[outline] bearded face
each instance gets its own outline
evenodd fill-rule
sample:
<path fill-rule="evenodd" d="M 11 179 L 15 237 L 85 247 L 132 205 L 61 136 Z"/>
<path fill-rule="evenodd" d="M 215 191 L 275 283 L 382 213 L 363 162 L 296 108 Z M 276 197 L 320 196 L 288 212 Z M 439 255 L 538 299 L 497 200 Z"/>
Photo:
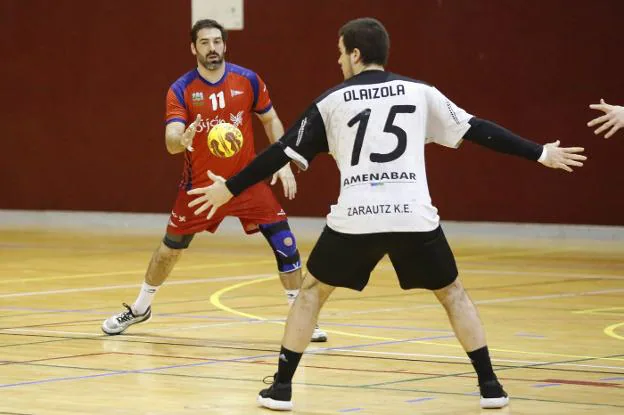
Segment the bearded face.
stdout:
<path fill-rule="evenodd" d="M 218 70 L 223 65 L 226 48 L 225 42 L 223 41 L 221 31 L 216 28 L 207 28 L 199 31 L 195 44 L 191 44 L 192 53 L 196 56 L 198 64 L 210 71 Z"/>

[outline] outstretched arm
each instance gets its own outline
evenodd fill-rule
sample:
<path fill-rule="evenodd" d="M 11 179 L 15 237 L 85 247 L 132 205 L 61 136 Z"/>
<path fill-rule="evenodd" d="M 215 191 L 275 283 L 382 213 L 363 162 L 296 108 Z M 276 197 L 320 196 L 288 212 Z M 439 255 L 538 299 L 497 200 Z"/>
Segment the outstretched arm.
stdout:
<path fill-rule="evenodd" d="M 277 171 L 289 162 L 290 158 L 284 153 L 281 143 L 277 142 L 272 145 L 255 158 L 252 162 L 236 175 L 226 181 L 223 177 L 214 174 L 208 169 L 208 177 L 214 182 L 210 186 L 193 189 L 187 192 L 190 195 L 199 195 L 188 204 L 189 207 L 194 207 L 201 204 L 201 206 L 193 212 L 197 215 L 212 207 L 207 217 L 211 218 L 219 207 L 226 203 L 233 197 L 239 194 L 247 188 L 261 181 Z"/>
<path fill-rule="evenodd" d="M 530 160 L 539 162 L 549 168 L 562 169 L 572 173 L 572 167 L 579 167 L 583 166 L 582 161 L 586 160 L 585 156 L 581 154 L 584 150 L 582 147 L 573 147 L 565 148 L 559 146 L 560 142 L 558 141 L 544 145 L 539 144 L 521 137 L 506 129 L 490 121 L 474 117 L 469 120 L 470 127 L 466 132 L 462 138 L 491 149 L 498 152 L 514 155 Z"/>
<path fill-rule="evenodd" d="M 186 193 L 198 196 L 187 205 L 191 207 L 200 206 L 193 212 L 197 215 L 211 208 L 207 218 L 211 218 L 219 207 L 249 187 L 255 184 L 279 170 L 291 160 L 297 164 L 302 170 L 306 170 L 313 158 L 319 153 L 329 151 L 324 123 L 316 104 L 312 104 L 302 116 L 285 134 L 280 140 L 271 145 L 242 170 L 237 174 L 226 181 L 222 177 L 214 175 L 210 170 L 207 174 L 214 183 L 207 187 L 192 189 Z"/>

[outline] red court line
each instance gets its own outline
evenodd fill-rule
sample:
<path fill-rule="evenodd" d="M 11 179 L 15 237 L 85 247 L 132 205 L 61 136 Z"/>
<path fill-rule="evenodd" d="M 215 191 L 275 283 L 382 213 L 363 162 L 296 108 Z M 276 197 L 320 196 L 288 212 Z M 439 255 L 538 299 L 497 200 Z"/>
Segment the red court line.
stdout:
<path fill-rule="evenodd" d="M 109 352 L 113 354 L 123 355 L 138 356 L 157 357 L 177 359 L 198 360 L 206 361 L 207 360 L 221 360 L 213 357 L 200 357 L 182 356 L 166 355 L 146 353 L 126 352 Z"/>
<path fill-rule="evenodd" d="M 300 367 L 324 369 L 341 371 L 360 372 L 386 373 L 397 374 L 423 375 L 436 376 L 442 376 L 468 378 L 476 378 L 476 374 L 455 374 L 457 375 L 449 374 L 417 372 L 402 370 L 382 370 L 366 369 L 344 368 L 329 366 L 305 365 L 300 365 Z M 578 381 L 572 380 L 550 379 L 534 379 L 503 377 L 499 377 L 499 379 L 507 381 L 515 381 L 535 383 L 554 383 L 569 384 L 587 386 L 607 387 L 624 388 L 624 387 L 618 384 L 602 382 Z M 275 362 L 257 361 L 248 361 L 235 363 L 246 363 L 270 365 L 275 365 Z"/>

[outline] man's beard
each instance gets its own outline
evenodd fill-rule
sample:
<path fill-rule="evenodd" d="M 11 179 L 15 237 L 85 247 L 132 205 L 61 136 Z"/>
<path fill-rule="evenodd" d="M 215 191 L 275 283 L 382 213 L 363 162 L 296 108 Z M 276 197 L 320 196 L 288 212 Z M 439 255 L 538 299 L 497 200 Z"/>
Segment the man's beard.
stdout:
<path fill-rule="evenodd" d="M 211 54 L 206 57 L 200 57 L 199 59 L 199 63 L 208 70 L 215 70 L 221 67 L 224 61 L 224 56 L 222 55 L 218 55 L 216 52 L 215 54 Z M 216 58 L 218 59 L 213 59 Z"/>

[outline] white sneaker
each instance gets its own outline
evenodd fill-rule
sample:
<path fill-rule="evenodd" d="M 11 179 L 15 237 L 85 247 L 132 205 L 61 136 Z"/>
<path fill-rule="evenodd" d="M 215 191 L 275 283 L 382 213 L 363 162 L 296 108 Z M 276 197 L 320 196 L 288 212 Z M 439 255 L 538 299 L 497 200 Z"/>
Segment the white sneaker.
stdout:
<path fill-rule="evenodd" d="M 326 342 L 327 340 L 327 333 L 320 329 L 318 325 L 316 325 L 314 329 L 314 331 L 311 338 L 311 342 Z"/>
<path fill-rule="evenodd" d="M 122 304 L 127 310 L 112 316 L 105 320 L 102 325 L 101 328 L 103 332 L 109 335 L 113 335 L 120 334 L 126 330 L 130 325 L 148 321 L 151 317 L 151 306 L 147 309 L 145 313 L 141 315 L 135 315 L 130 307 L 125 303 Z"/>

